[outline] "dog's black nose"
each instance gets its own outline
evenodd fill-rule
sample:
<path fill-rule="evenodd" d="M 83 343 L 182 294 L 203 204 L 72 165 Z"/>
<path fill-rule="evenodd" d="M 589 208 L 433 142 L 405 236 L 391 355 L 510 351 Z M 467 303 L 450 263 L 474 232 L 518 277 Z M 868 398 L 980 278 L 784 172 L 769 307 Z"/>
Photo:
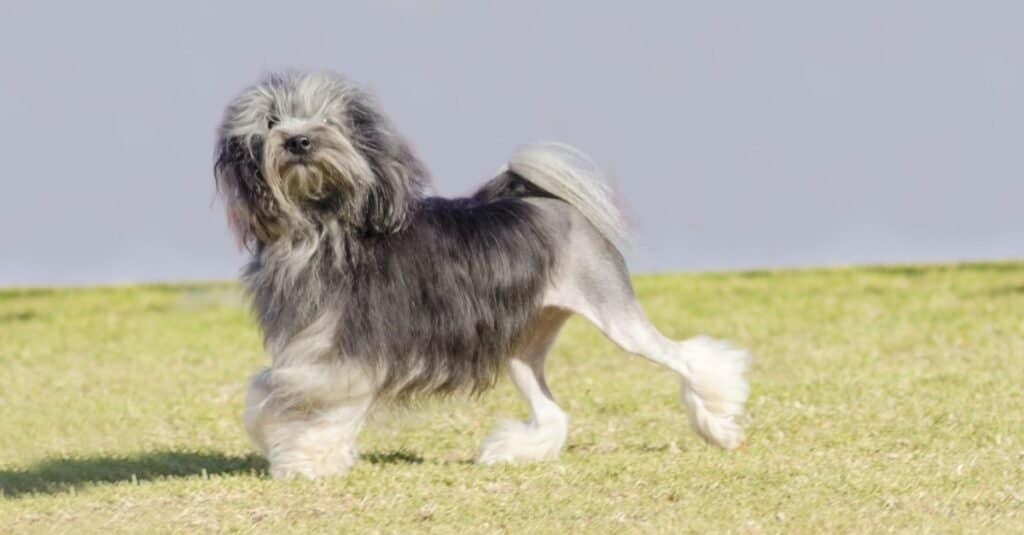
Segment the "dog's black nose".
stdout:
<path fill-rule="evenodd" d="M 285 146 L 290 153 L 297 155 L 302 155 L 308 153 L 312 147 L 312 141 L 307 136 L 301 135 L 297 135 L 289 138 L 285 141 Z"/>

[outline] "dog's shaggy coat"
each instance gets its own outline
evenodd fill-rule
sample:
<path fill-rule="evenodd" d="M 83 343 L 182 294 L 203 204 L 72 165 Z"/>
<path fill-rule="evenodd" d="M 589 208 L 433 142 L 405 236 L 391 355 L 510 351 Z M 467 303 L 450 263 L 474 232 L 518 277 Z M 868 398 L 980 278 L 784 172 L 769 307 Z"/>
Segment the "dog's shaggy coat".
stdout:
<path fill-rule="evenodd" d="M 252 255 L 244 276 L 273 363 L 252 379 L 245 415 L 248 431 L 270 462 L 272 475 L 314 477 L 345 472 L 356 459 L 355 438 L 369 408 L 377 402 L 404 402 L 419 396 L 488 389 L 505 369 L 531 406 L 530 421 L 502 423 L 482 447 L 478 460 L 485 463 L 556 458 L 566 438 L 568 418 L 554 402 L 543 377 L 543 358 L 565 320 L 574 311 L 590 319 L 621 347 L 669 367 L 684 378 L 683 398 L 693 427 L 705 440 L 730 449 L 742 439 L 738 421 L 748 392 L 744 377 L 748 354 L 702 336 L 679 344 L 663 337 L 646 319 L 632 292 L 625 264 L 616 246 L 626 235 L 620 216 L 597 172 L 583 155 L 567 146 L 552 144 L 525 147 L 515 154 L 505 169 L 470 198 L 446 199 L 426 196 L 427 171 L 366 93 L 334 74 L 273 74 L 238 97 L 228 108 L 218 134 L 215 173 L 233 229 Z"/>

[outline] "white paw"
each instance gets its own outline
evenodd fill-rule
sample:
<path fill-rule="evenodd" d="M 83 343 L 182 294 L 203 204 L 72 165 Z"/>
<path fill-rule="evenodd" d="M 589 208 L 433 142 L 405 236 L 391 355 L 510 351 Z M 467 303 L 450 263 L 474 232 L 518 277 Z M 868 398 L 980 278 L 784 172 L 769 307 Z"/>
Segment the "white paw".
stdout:
<path fill-rule="evenodd" d="M 699 336 L 679 343 L 687 367 L 682 392 L 682 398 L 687 408 L 691 427 L 708 442 L 726 449 L 734 449 L 742 443 L 743 435 L 740 423 L 744 410 L 744 405 L 749 395 L 749 386 L 745 378 L 750 359 L 749 353 L 724 342 L 704 336 Z"/>
<path fill-rule="evenodd" d="M 540 425 L 535 423 L 512 420 L 501 420 L 482 445 L 477 459 L 477 463 L 489 465 L 494 464 L 550 460 L 557 459 L 566 439 L 568 423 L 568 417 L 563 414 L 558 418 Z"/>
<path fill-rule="evenodd" d="M 293 451 L 270 460 L 269 473 L 273 479 L 290 479 L 298 477 L 309 479 L 317 479 L 327 477 L 346 475 L 358 459 L 358 455 L 355 449 L 350 447 L 345 447 L 329 453 L 317 452 L 312 455 L 298 455 Z"/>

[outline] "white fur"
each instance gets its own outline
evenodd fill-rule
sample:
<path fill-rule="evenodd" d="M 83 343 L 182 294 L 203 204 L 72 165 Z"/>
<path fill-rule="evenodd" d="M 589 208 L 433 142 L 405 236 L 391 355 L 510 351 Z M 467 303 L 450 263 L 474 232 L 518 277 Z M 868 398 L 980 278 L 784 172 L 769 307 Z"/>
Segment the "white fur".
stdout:
<path fill-rule="evenodd" d="M 252 376 L 247 394 L 243 416 L 243 420 L 246 430 L 254 444 L 265 457 L 268 450 L 265 430 L 271 415 L 266 406 L 271 394 L 269 379 L 269 368 L 265 368 Z"/>
<path fill-rule="evenodd" d="M 550 142 L 525 145 L 515 153 L 508 163 L 508 168 L 548 192 L 564 200 L 574 207 L 609 241 L 621 245 L 627 241 L 627 227 L 613 200 L 610 186 L 592 160 L 579 150 L 566 144 Z"/>
<path fill-rule="evenodd" d="M 311 478 L 347 473 L 358 457 L 355 441 L 374 399 L 375 387 L 371 376 L 352 365 L 326 364 L 308 360 L 321 350 L 328 331 L 320 321 L 315 323 L 274 355 L 274 365 L 256 374 L 252 379 L 247 397 L 244 418 L 245 426 L 253 442 L 269 462 L 271 475 L 278 478 L 301 476 Z"/>
<path fill-rule="evenodd" d="M 724 342 L 704 336 L 699 336 L 679 343 L 678 347 L 684 364 L 682 398 L 686 406 L 691 427 L 705 440 L 726 449 L 733 449 L 741 444 L 743 435 L 739 420 L 749 393 L 749 386 L 744 378 L 750 359 L 749 353 Z"/>
<path fill-rule="evenodd" d="M 263 428 L 267 449 L 266 453 L 272 476 L 278 478 L 301 476 L 309 478 L 345 474 L 354 464 L 358 457 L 355 441 L 372 399 L 364 396 L 333 407 L 292 419 L 280 418 Z"/>
<path fill-rule="evenodd" d="M 492 432 L 483 443 L 476 461 L 481 464 L 492 464 L 536 461 L 557 459 L 566 440 L 568 429 L 568 415 L 560 411 L 558 416 L 544 425 L 532 419 L 525 421 L 506 419 L 499 420 Z"/>
<path fill-rule="evenodd" d="M 269 462 L 271 475 L 276 478 L 304 477 L 312 479 L 325 476 L 345 474 L 354 464 L 358 457 L 355 441 L 373 399 L 370 395 L 359 395 L 321 406 L 300 404 L 296 399 L 275 398 L 275 370 L 268 368 L 255 375 L 248 393 L 244 415 L 245 426 L 254 443 Z"/>
<path fill-rule="evenodd" d="M 477 460 L 480 464 L 493 464 L 507 462 L 550 460 L 558 457 L 567 437 L 569 418 L 567 414 L 560 409 L 545 391 L 537 375 L 530 365 L 518 359 L 511 359 L 509 363 L 509 373 L 520 392 L 531 406 L 531 418 L 524 422 L 513 420 L 500 420 L 495 428 L 482 445 Z"/>
<path fill-rule="evenodd" d="M 751 358 L 747 352 L 721 341 L 702 336 L 679 342 L 668 339 L 652 325 L 637 302 L 631 296 L 627 302 L 618 303 L 594 299 L 578 286 L 578 280 L 587 280 L 578 273 L 567 275 L 561 274 L 562 281 L 551 288 L 545 299 L 548 305 L 574 311 L 589 319 L 614 342 L 627 352 L 640 355 L 679 374 L 683 380 L 682 399 L 686 407 L 691 426 L 705 441 L 726 449 L 733 449 L 741 444 L 743 437 L 740 420 L 749 391 L 745 376 Z M 597 285 L 606 288 L 613 287 L 614 281 L 597 281 Z"/>

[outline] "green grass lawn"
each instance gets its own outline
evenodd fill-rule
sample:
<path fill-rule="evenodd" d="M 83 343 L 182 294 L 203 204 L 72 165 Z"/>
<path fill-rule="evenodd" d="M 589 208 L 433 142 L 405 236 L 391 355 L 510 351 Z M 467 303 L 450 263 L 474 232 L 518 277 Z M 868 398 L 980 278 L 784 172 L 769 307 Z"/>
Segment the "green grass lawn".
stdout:
<path fill-rule="evenodd" d="M 675 375 L 620 351 L 581 319 L 569 323 L 549 358 L 548 378 L 560 403 L 573 417 L 566 451 L 558 462 L 496 467 L 472 465 L 476 449 L 498 416 L 525 417 L 527 409 L 507 381 L 479 400 L 454 399 L 396 413 L 376 413 L 360 439 L 363 458 L 348 477 L 318 482 L 268 480 L 265 462 L 253 455 L 239 420 L 247 377 L 265 362 L 258 333 L 236 284 L 160 285 L 65 290 L 33 289 L 0 291 L 0 532 L 145 532 L 246 531 L 579 533 L 584 532 L 1024 532 L 1024 263 L 986 264 L 637 276 L 638 294 L 657 326 L 679 339 L 703 332 L 733 340 L 754 352 L 747 443 L 731 453 L 705 446 L 688 428 Z"/>

